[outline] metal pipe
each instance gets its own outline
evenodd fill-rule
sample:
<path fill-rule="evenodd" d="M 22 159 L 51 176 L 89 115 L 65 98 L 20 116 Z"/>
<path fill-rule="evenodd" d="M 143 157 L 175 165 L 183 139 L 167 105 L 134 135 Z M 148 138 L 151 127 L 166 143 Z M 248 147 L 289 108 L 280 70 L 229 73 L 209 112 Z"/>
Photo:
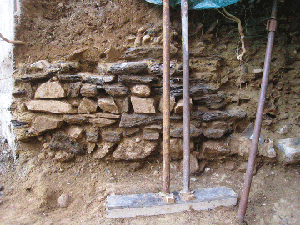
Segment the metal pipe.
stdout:
<path fill-rule="evenodd" d="M 245 179 L 238 211 L 238 218 L 240 223 L 243 223 L 247 207 L 248 199 L 252 180 L 253 176 L 253 172 L 258 146 L 259 137 L 260 135 L 263 116 L 263 113 L 267 90 L 271 59 L 274 37 L 275 32 L 277 23 L 276 21 L 277 5 L 277 0 L 274 0 L 273 5 L 271 18 L 268 23 L 268 27 L 267 28 L 269 32 L 268 35 L 268 41 L 266 53 L 263 73 L 263 77 L 260 95 L 258 108 L 256 116 L 256 120 L 253 135 L 251 150 L 249 154 L 248 163 Z"/>
<path fill-rule="evenodd" d="M 188 0 L 181 0 L 182 23 L 182 35 L 183 67 L 183 189 L 182 193 L 189 193 L 190 185 L 190 109 L 189 98 L 190 100 L 189 93 L 189 54 L 188 31 Z"/>
<path fill-rule="evenodd" d="M 170 9 L 169 0 L 164 0 L 163 3 L 163 194 L 170 194 Z"/>

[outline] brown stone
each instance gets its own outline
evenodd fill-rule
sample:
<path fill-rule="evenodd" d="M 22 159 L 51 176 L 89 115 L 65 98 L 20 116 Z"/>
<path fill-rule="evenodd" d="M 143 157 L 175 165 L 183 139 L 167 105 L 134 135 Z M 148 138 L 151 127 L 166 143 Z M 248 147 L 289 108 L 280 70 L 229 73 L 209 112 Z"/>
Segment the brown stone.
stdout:
<path fill-rule="evenodd" d="M 97 127 L 90 127 L 86 132 L 86 139 L 88 142 L 97 143 L 99 138 L 99 134 L 98 129 Z"/>
<path fill-rule="evenodd" d="M 228 145 L 222 142 L 210 141 L 208 141 L 203 143 L 203 155 L 212 158 L 218 156 L 222 156 L 230 154 L 230 149 Z"/>
<path fill-rule="evenodd" d="M 176 104 L 174 108 L 174 112 L 177 113 L 182 113 L 183 111 L 183 99 L 180 99 Z M 193 104 L 191 97 L 190 99 L 190 103 L 189 101 L 190 108 L 192 108 Z"/>
<path fill-rule="evenodd" d="M 97 159 L 101 159 L 105 157 L 113 148 L 115 145 L 114 143 L 106 142 L 101 142 L 103 143 L 98 143 L 97 146 L 98 146 L 96 150 L 93 153 L 93 158 Z"/>
<path fill-rule="evenodd" d="M 107 93 L 108 94 L 112 96 L 116 96 L 118 97 L 127 95 L 128 93 L 129 92 L 127 87 L 120 83 L 116 83 L 118 84 L 104 85 L 104 88 Z"/>
<path fill-rule="evenodd" d="M 63 119 L 54 118 L 47 116 L 38 116 L 34 121 L 31 127 L 31 130 L 35 133 L 40 134 L 46 131 L 56 129 L 62 126 L 63 122 Z"/>
<path fill-rule="evenodd" d="M 67 113 L 71 114 L 73 113 L 77 113 L 77 110 L 73 108 L 71 104 L 59 101 L 51 100 L 34 100 L 30 101 L 25 103 L 25 104 L 28 110 L 33 111 L 43 112 L 54 113 Z"/>
<path fill-rule="evenodd" d="M 152 116 L 140 114 L 122 114 L 122 115 L 119 127 L 124 127 L 128 128 L 131 127 L 135 127 L 143 125 L 147 125 L 156 122 L 154 121 L 158 121 L 162 120 L 162 117 Z"/>
<path fill-rule="evenodd" d="M 97 89 L 97 85 L 95 84 L 84 83 L 81 88 L 80 90 L 80 94 L 85 97 L 93 97 L 97 96 L 98 92 Z"/>
<path fill-rule="evenodd" d="M 81 127 L 75 126 L 71 126 L 67 128 L 66 131 L 69 137 L 73 138 L 74 139 L 78 139 L 82 137 L 83 135 L 83 128 Z"/>
<path fill-rule="evenodd" d="M 88 123 L 88 118 L 83 115 L 64 115 L 63 117 L 65 122 L 69 124 L 81 124 Z"/>
<path fill-rule="evenodd" d="M 57 151 L 55 154 L 54 160 L 60 162 L 69 162 L 73 160 L 74 160 L 75 156 L 73 153 L 62 151 Z"/>
<path fill-rule="evenodd" d="M 106 141 L 107 142 L 111 142 L 115 143 L 116 142 L 120 142 L 122 134 L 123 131 L 120 129 L 108 128 L 110 129 L 107 129 L 103 131 L 102 132 L 102 140 Z"/>
<path fill-rule="evenodd" d="M 147 84 L 156 83 L 158 80 L 158 78 L 153 76 L 146 76 L 128 75 L 119 75 L 118 77 L 118 81 L 125 84 Z"/>
<path fill-rule="evenodd" d="M 179 138 L 171 138 L 170 141 L 170 154 L 171 160 L 178 160 L 183 158 L 183 140 Z M 192 151 L 194 147 L 194 143 L 192 142 L 190 142 L 190 150 Z"/>
<path fill-rule="evenodd" d="M 68 83 L 64 84 L 64 86 L 66 90 L 67 93 L 66 96 L 72 98 L 78 97 L 80 89 L 81 89 L 81 83 L 79 82 L 75 83 Z"/>
<path fill-rule="evenodd" d="M 44 83 L 37 88 L 39 89 L 36 90 L 34 98 L 51 99 L 63 98 L 66 97 L 66 94 L 64 90 L 61 85 L 57 82 L 46 82 L 48 83 Z"/>
<path fill-rule="evenodd" d="M 154 114 L 156 113 L 154 105 L 154 99 L 150 98 L 141 98 L 133 96 L 131 96 L 131 100 L 133 107 L 135 113 L 139 113 Z"/>
<path fill-rule="evenodd" d="M 192 154 L 190 154 L 190 174 L 194 174 L 200 172 L 200 169 L 198 161 L 196 157 Z M 183 166 L 183 161 L 181 161 L 180 166 L 182 172 Z"/>
<path fill-rule="evenodd" d="M 217 139 L 222 137 L 227 133 L 227 129 L 221 129 L 207 128 L 209 129 L 205 129 L 203 132 L 203 135 L 208 138 L 210 138 Z"/>
<path fill-rule="evenodd" d="M 237 154 L 238 154 L 241 156 L 248 157 L 251 147 L 251 140 L 246 137 L 242 136 L 239 134 L 233 134 L 233 135 L 229 143 L 230 148 L 232 153 Z"/>
<path fill-rule="evenodd" d="M 83 145 L 76 142 L 73 142 L 64 132 L 58 131 L 60 132 L 55 133 L 51 140 L 49 144 L 49 148 L 52 150 L 59 151 L 65 151 L 69 153 L 77 154 L 81 154 L 85 152 L 84 151 Z"/>
<path fill-rule="evenodd" d="M 118 107 L 115 102 L 113 98 L 109 97 L 111 98 L 100 98 L 98 99 L 98 103 L 99 107 L 103 110 L 103 112 L 115 113 L 119 113 L 119 111 Z"/>
<path fill-rule="evenodd" d="M 91 113 L 95 113 L 97 110 L 97 104 L 96 102 L 92 100 L 87 98 L 83 98 L 83 99 L 80 104 L 78 108 L 78 113 L 84 114 L 85 113 L 89 114 Z"/>
<path fill-rule="evenodd" d="M 157 143 L 156 142 L 152 142 L 141 140 L 143 141 L 138 142 L 137 143 L 136 138 L 129 138 L 131 139 L 126 139 L 121 143 L 119 145 L 115 151 L 114 150 L 113 157 L 116 159 L 130 160 L 141 159 L 145 158 L 151 154 L 156 148 L 157 147 Z"/>
<path fill-rule="evenodd" d="M 126 136 L 131 136 L 139 132 L 140 130 L 140 128 L 127 128 L 123 130 L 123 135 Z"/>
<path fill-rule="evenodd" d="M 87 150 L 88 154 L 91 154 L 94 150 L 96 146 L 96 143 L 89 143 L 91 142 L 87 143 Z"/>
<path fill-rule="evenodd" d="M 151 92 L 151 90 L 149 86 L 147 85 L 135 85 L 131 90 L 132 94 L 133 94 L 139 97 L 146 97 L 150 96 Z"/>
<path fill-rule="evenodd" d="M 175 97 L 171 95 L 170 98 L 170 112 L 172 112 L 174 108 L 176 101 L 175 102 Z M 163 97 L 160 98 L 159 106 L 159 110 L 162 114 L 163 112 Z"/>
<path fill-rule="evenodd" d="M 91 123 L 95 125 L 96 126 L 101 127 L 105 127 L 113 124 L 117 121 L 115 120 L 104 118 L 89 118 L 89 123 Z"/>
<path fill-rule="evenodd" d="M 147 71 L 147 63 L 141 62 L 126 62 L 124 63 L 116 63 L 111 66 L 108 70 L 107 72 L 114 74 L 136 74 L 143 73 Z"/>
<path fill-rule="evenodd" d="M 171 137 L 182 138 L 183 136 L 183 128 L 182 123 L 178 124 L 171 124 L 170 127 L 170 135 Z M 203 134 L 202 129 L 199 129 L 197 128 L 193 125 L 191 125 L 190 128 L 190 137 L 193 138 L 199 137 Z"/>

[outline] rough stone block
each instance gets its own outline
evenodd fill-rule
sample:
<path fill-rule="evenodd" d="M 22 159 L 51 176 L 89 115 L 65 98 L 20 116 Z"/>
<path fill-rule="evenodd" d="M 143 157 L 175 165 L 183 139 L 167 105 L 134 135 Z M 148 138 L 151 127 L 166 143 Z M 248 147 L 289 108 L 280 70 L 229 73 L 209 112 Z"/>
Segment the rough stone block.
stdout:
<path fill-rule="evenodd" d="M 190 174 L 194 174 L 199 172 L 200 169 L 198 161 L 196 157 L 192 154 L 190 154 Z M 183 171 L 183 159 L 180 164 L 181 171 Z"/>
<path fill-rule="evenodd" d="M 175 97 L 171 95 L 170 98 L 170 112 L 172 112 L 176 103 L 175 98 Z M 161 97 L 159 103 L 159 110 L 162 114 L 163 112 L 163 97 Z"/>
<path fill-rule="evenodd" d="M 105 127 L 113 124 L 117 121 L 116 120 L 104 118 L 89 118 L 89 123 L 93 124 L 98 127 Z"/>
<path fill-rule="evenodd" d="M 35 94 L 34 98 L 51 99 L 63 98 L 66 97 L 66 94 L 64 90 L 61 85 L 57 82 L 48 82 L 40 85 L 36 91 Z"/>
<path fill-rule="evenodd" d="M 69 137 L 73 138 L 74 139 L 78 139 L 82 137 L 83 135 L 83 130 L 85 130 L 81 127 L 77 126 L 71 126 L 67 128 L 66 131 Z"/>
<path fill-rule="evenodd" d="M 150 84 L 155 83 L 159 80 L 155 77 L 151 76 L 145 76 L 129 75 L 119 75 L 118 80 L 120 82 L 126 84 Z"/>
<path fill-rule="evenodd" d="M 154 99 L 150 98 L 141 98 L 133 96 L 131 96 L 131 102 L 133 106 L 134 112 L 137 113 L 153 114 L 157 113 L 156 112 L 154 104 Z"/>
<path fill-rule="evenodd" d="M 203 143 L 203 155 L 209 157 L 214 157 L 223 156 L 231 153 L 229 146 L 227 144 L 223 142 L 209 141 L 207 141 Z"/>
<path fill-rule="evenodd" d="M 93 97 L 97 96 L 98 93 L 97 86 L 96 84 L 83 83 L 85 84 L 82 84 L 82 86 L 80 90 L 80 94 L 85 97 Z"/>
<path fill-rule="evenodd" d="M 78 113 L 82 113 L 83 114 L 88 113 L 86 114 L 94 113 L 98 110 L 97 109 L 98 106 L 96 102 L 92 100 L 87 98 L 83 98 L 83 99 L 80 104 L 78 108 Z"/>
<path fill-rule="evenodd" d="M 180 99 L 176 104 L 174 108 L 174 112 L 177 113 L 182 113 L 183 111 L 183 99 Z M 191 97 L 189 102 L 190 108 L 192 108 L 193 104 L 192 99 Z"/>
<path fill-rule="evenodd" d="M 135 127 L 139 126 L 146 125 L 153 123 L 156 121 L 158 121 L 162 120 L 162 117 L 160 116 L 154 116 L 139 114 L 122 114 L 122 115 L 119 127 L 125 127 L 123 128 Z"/>
<path fill-rule="evenodd" d="M 136 95 L 134 96 L 142 97 L 146 97 L 150 96 L 151 92 L 151 90 L 149 86 L 147 85 L 136 85 L 134 86 L 133 86 L 131 90 L 132 94 Z"/>
<path fill-rule="evenodd" d="M 158 140 L 159 138 L 159 132 L 152 130 L 145 129 L 143 132 L 143 139 L 146 140 Z"/>
<path fill-rule="evenodd" d="M 108 85 L 104 85 L 104 88 L 107 93 L 108 94 L 112 96 L 116 96 L 118 97 L 127 95 L 129 92 L 128 88 L 122 84 L 120 83 L 116 84 Z"/>
<path fill-rule="evenodd" d="M 81 83 L 79 82 L 75 83 L 68 83 L 64 84 L 64 88 L 66 89 L 66 96 L 72 98 L 78 97 L 81 87 Z"/>
<path fill-rule="evenodd" d="M 111 128 L 110 129 L 104 130 L 102 132 L 102 140 L 106 141 L 107 142 L 111 142 L 113 143 L 120 142 L 122 135 L 123 131 L 121 129 L 117 129 Z"/>
<path fill-rule="evenodd" d="M 65 122 L 69 124 L 77 124 L 82 125 L 80 124 L 88 123 L 88 118 L 82 115 L 64 115 L 64 117 L 63 117 Z"/>
<path fill-rule="evenodd" d="M 88 142 L 97 143 L 99 138 L 99 133 L 97 127 L 93 127 L 89 128 L 86 132 L 86 139 Z"/>
<path fill-rule="evenodd" d="M 107 72 L 114 74 L 119 74 L 117 75 L 124 74 L 136 74 L 143 73 L 147 71 L 147 67 L 148 67 L 147 63 L 141 62 L 127 62 L 123 63 L 116 63 L 111 66 L 108 70 Z"/>
<path fill-rule="evenodd" d="M 63 122 L 63 119 L 54 118 L 47 116 L 38 116 L 34 121 L 31 127 L 32 132 L 39 134 L 40 134 L 46 131 L 56 129 L 62 126 Z"/>
<path fill-rule="evenodd" d="M 83 80 L 81 75 L 77 74 L 78 75 L 71 75 L 61 74 L 59 75 L 58 76 L 58 80 L 62 82 L 72 82 L 70 83 L 77 82 L 81 82 Z"/>
<path fill-rule="evenodd" d="M 64 132 L 58 131 L 60 132 L 55 133 L 51 140 L 49 144 L 50 149 L 57 151 L 65 151 L 69 153 L 78 154 L 83 154 L 84 152 L 84 150 L 83 145 L 72 141 Z"/>
<path fill-rule="evenodd" d="M 100 98 L 98 99 L 98 103 L 99 107 L 103 110 L 103 112 L 115 113 L 119 113 L 119 111 L 118 107 L 115 102 L 113 98 L 109 97 L 111 98 Z"/>
<path fill-rule="evenodd" d="M 277 146 L 280 151 L 281 155 L 281 159 L 284 163 L 288 164 L 297 163 L 300 161 L 300 138 L 298 137 L 293 138 L 279 139 L 277 142 Z"/>
<path fill-rule="evenodd" d="M 113 148 L 115 145 L 114 143 L 106 142 L 101 142 L 103 143 L 99 143 L 97 144 L 97 148 L 93 153 L 93 158 L 97 159 L 101 159 L 105 157 L 107 154 L 113 150 Z"/>

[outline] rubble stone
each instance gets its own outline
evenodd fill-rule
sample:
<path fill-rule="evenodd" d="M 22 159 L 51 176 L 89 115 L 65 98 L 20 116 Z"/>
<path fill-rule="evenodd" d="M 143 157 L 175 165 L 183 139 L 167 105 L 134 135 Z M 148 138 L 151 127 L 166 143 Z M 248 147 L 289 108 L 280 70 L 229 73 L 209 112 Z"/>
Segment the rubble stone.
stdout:
<path fill-rule="evenodd" d="M 99 143 L 97 144 L 97 148 L 93 153 L 93 158 L 97 159 L 101 159 L 105 157 L 112 149 L 113 151 L 113 147 L 116 145 L 114 143 L 106 142 L 101 142 L 103 143 Z"/>
<path fill-rule="evenodd" d="M 68 83 L 64 84 L 65 90 L 66 88 L 66 96 L 72 98 L 78 97 L 81 87 L 81 83 L 79 82 L 75 83 Z"/>
<path fill-rule="evenodd" d="M 108 70 L 107 72 L 114 74 L 122 75 L 123 74 L 136 74 L 143 73 L 147 71 L 147 63 L 141 62 L 127 62 L 125 63 L 116 63 L 111 66 Z"/>
<path fill-rule="evenodd" d="M 154 105 L 154 99 L 150 98 L 141 98 L 133 96 L 131 96 L 131 100 L 133 107 L 135 113 L 141 113 L 152 114 L 156 113 Z"/>
<path fill-rule="evenodd" d="M 155 77 L 151 76 L 145 76 L 129 75 L 119 75 L 118 77 L 118 81 L 125 84 L 148 84 L 155 83 L 159 80 Z"/>
<path fill-rule="evenodd" d="M 78 154 L 82 154 L 84 153 L 84 149 L 82 144 L 76 143 L 71 140 L 64 132 L 60 131 L 56 133 L 55 133 L 51 140 L 49 144 L 49 148 L 52 150 L 59 151 L 65 151 L 69 153 Z"/>
<path fill-rule="evenodd" d="M 149 86 L 147 85 L 136 85 L 134 86 L 133 86 L 131 90 L 132 94 L 133 94 L 139 97 L 146 97 L 150 96 L 151 90 Z"/>
<path fill-rule="evenodd" d="M 66 97 L 66 94 L 64 90 L 61 85 L 57 82 L 48 82 L 40 85 L 36 91 L 35 94 L 34 98 L 51 99 L 63 98 Z"/>
<path fill-rule="evenodd" d="M 96 126 L 101 127 L 105 127 L 113 124 L 117 121 L 116 120 L 104 118 L 89 118 L 89 120 L 88 121 Z"/>
<path fill-rule="evenodd" d="M 88 142 L 97 143 L 99 138 L 99 133 L 97 127 L 90 127 L 86 132 L 86 139 Z"/>
<path fill-rule="evenodd" d="M 300 138 L 298 137 L 293 138 L 279 139 L 277 142 L 277 146 L 280 151 L 280 158 L 285 164 L 289 164 L 298 163 L 300 160 Z"/>
<path fill-rule="evenodd" d="M 183 99 L 180 99 L 176 104 L 174 108 L 174 112 L 177 113 L 182 113 L 183 111 Z M 190 103 L 189 101 L 190 108 L 192 108 L 193 102 L 192 103 L 192 98 L 190 98 Z"/>
<path fill-rule="evenodd" d="M 84 97 L 93 97 L 97 96 L 98 93 L 97 86 L 96 84 L 83 83 L 85 84 L 82 84 L 82 86 L 80 90 L 80 94 Z"/>
<path fill-rule="evenodd" d="M 80 104 L 78 108 L 78 113 L 84 114 L 87 113 L 87 114 L 94 113 L 97 111 L 97 104 L 96 102 L 92 100 L 87 98 L 83 98 L 83 99 Z"/>
<path fill-rule="evenodd" d="M 103 140 L 107 142 L 111 142 L 113 143 L 120 142 L 123 131 L 121 129 L 117 129 L 111 128 L 109 129 L 105 129 L 107 130 L 102 131 L 102 140 Z"/>
<path fill-rule="evenodd" d="M 135 138 L 129 138 L 127 139 L 126 139 L 121 143 L 119 145 L 115 151 L 114 150 L 113 157 L 116 159 L 130 160 L 141 159 L 145 158 L 151 154 L 156 148 L 157 147 L 157 143 L 155 142 L 151 142 L 142 140 L 142 141 L 137 143 Z"/>
<path fill-rule="evenodd" d="M 116 96 L 118 97 L 127 95 L 129 91 L 128 92 L 128 88 L 122 84 L 118 83 L 119 84 L 105 85 L 104 88 L 107 93 L 108 94 L 115 97 Z"/>
<path fill-rule="evenodd" d="M 83 128 L 78 126 L 71 126 L 67 128 L 66 131 L 69 137 L 73 138 L 74 139 L 78 139 L 82 137 L 83 135 Z"/>
<path fill-rule="evenodd" d="M 99 107 L 103 110 L 103 112 L 115 113 L 119 113 L 119 111 L 118 107 L 115 102 L 113 98 L 100 98 L 98 99 L 98 103 Z"/>
<path fill-rule="evenodd" d="M 158 140 L 159 138 L 159 132 L 152 130 L 145 129 L 143 132 L 143 139 L 146 140 Z"/>
<path fill-rule="evenodd" d="M 62 126 L 63 122 L 63 119 L 54 118 L 47 116 L 38 116 L 34 121 L 31 127 L 31 130 L 35 133 L 40 134 L 46 131 L 56 129 Z"/>
<path fill-rule="evenodd" d="M 183 139 L 177 138 L 171 138 L 170 141 L 170 154 L 171 160 L 178 160 L 183 158 Z M 192 151 L 194 147 L 194 144 L 191 140 L 190 144 L 190 148 L 191 150 Z"/>
<path fill-rule="evenodd" d="M 222 156 L 230 154 L 230 149 L 228 145 L 222 142 L 210 141 L 212 140 L 204 142 L 202 147 L 203 149 L 203 155 L 211 158 L 215 157 Z"/>
<path fill-rule="evenodd" d="M 171 95 L 170 98 L 170 112 L 172 112 L 176 103 L 175 98 L 175 97 Z M 159 103 L 159 110 L 162 114 L 163 112 L 163 97 L 161 97 Z"/>
<path fill-rule="evenodd" d="M 194 174 L 200 172 L 200 169 L 198 161 L 196 157 L 192 154 L 190 154 L 190 174 Z M 183 165 L 183 159 L 180 164 L 181 171 L 182 171 Z"/>
<path fill-rule="evenodd" d="M 152 123 L 156 121 L 162 120 L 162 117 L 139 114 L 122 114 L 122 115 L 119 127 L 120 126 L 121 127 L 127 128 L 130 127 L 135 127 L 143 125 L 147 125 Z"/>

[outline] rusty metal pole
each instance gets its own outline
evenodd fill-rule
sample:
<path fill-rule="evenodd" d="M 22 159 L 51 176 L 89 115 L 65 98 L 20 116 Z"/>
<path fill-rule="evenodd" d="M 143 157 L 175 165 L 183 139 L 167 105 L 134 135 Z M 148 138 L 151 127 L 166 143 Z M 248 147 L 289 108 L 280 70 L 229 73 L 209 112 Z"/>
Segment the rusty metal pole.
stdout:
<path fill-rule="evenodd" d="M 258 108 L 256 116 L 256 120 L 253 135 L 251 150 L 249 154 L 247 171 L 246 172 L 241 198 L 238 211 L 238 218 L 240 223 L 243 223 L 247 207 L 248 199 L 252 180 L 253 176 L 253 171 L 258 147 L 258 143 L 261 130 L 264 106 L 265 102 L 268 83 L 268 79 L 269 75 L 271 59 L 275 32 L 277 25 L 276 17 L 277 11 L 277 0 L 274 0 L 273 5 L 271 18 L 268 22 L 267 30 L 269 31 L 268 36 L 268 41 L 265 59 L 263 74 L 263 78 L 262 82 L 260 95 Z"/>
<path fill-rule="evenodd" d="M 169 36 L 170 30 L 170 9 L 169 0 L 164 0 L 163 3 L 163 194 L 170 194 L 170 34 Z"/>
<path fill-rule="evenodd" d="M 181 0 L 182 28 L 182 35 L 183 67 L 183 189 L 182 193 L 189 193 L 190 189 L 190 109 L 189 98 L 190 100 L 189 93 L 189 54 L 188 31 L 188 0 Z"/>

